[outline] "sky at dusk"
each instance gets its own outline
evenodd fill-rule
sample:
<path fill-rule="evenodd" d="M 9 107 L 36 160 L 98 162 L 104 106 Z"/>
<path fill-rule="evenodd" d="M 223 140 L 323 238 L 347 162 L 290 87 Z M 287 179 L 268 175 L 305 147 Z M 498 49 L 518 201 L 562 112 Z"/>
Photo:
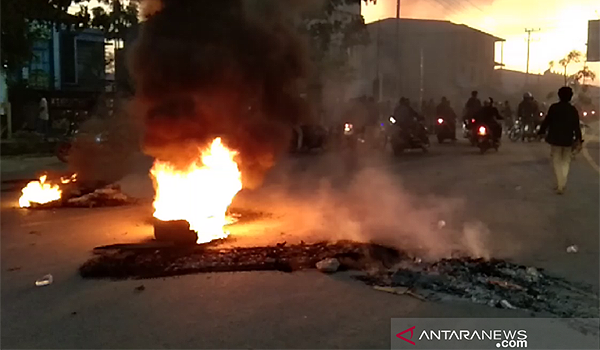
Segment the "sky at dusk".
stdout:
<path fill-rule="evenodd" d="M 550 61 L 557 61 L 570 51 L 576 49 L 585 53 L 588 29 L 588 20 L 600 18 L 600 1 L 596 0 L 401 0 L 401 17 L 447 20 L 473 27 L 505 39 L 504 50 L 504 61 L 507 69 L 511 69 L 525 71 L 527 46 L 525 28 L 542 29 L 532 35 L 530 66 L 530 73 L 541 73 L 547 69 Z M 367 23 L 386 18 L 395 17 L 396 0 L 377 0 L 377 4 L 362 5 L 362 13 Z M 600 63 L 589 63 L 590 68 L 600 74 Z M 498 44 L 496 59 L 500 63 L 500 48 Z M 581 65 L 574 65 L 570 71 L 580 69 Z"/>

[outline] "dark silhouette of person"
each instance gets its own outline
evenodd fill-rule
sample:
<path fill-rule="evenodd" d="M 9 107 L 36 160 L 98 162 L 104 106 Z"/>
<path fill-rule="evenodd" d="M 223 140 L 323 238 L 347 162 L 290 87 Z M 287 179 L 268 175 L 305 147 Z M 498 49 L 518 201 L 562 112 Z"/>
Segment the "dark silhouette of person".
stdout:
<path fill-rule="evenodd" d="M 494 100 L 490 97 L 488 101 L 486 101 L 484 105 L 480 110 L 475 119 L 478 126 L 482 124 L 488 126 L 495 140 L 501 139 L 502 133 L 502 125 L 497 121 L 503 119 L 498 110 L 494 105 Z"/>
<path fill-rule="evenodd" d="M 477 91 L 472 91 L 471 96 L 468 100 L 465 105 L 465 108 L 464 119 L 471 119 L 475 117 L 482 107 L 481 101 L 479 100 Z"/>
<path fill-rule="evenodd" d="M 569 87 L 563 87 L 558 90 L 559 102 L 551 105 L 545 118 L 540 127 L 539 134 L 542 135 L 547 132 L 546 141 L 551 147 L 551 152 L 557 184 L 556 188 L 557 194 L 563 194 L 566 186 L 573 150 L 580 147 L 583 141 L 578 110 L 570 103 L 573 96 L 573 90 Z"/>
<path fill-rule="evenodd" d="M 451 129 L 455 139 L 456 124 L 457 116 L 455 112 L 451 106 L 450 101 L 446 97 L 442 97 L 440 104 L 436 108 L 436 115 L 445 120 L 448 124 Z"/>
<path fill-rule="evenodd" d="M 537 103 L 531 93 L 528 92 L 523 95 L 523 99 L 519 104 L 517 113 L 519 118 L 523 121 L 523 126 L 527 126 L 530 128 L 529 130 L 533 131 L 538 123 L 539 121 L 539 108 Z M 526 136 L 526 133 L 522 133 L 522 139 L 524 140 Z"/>

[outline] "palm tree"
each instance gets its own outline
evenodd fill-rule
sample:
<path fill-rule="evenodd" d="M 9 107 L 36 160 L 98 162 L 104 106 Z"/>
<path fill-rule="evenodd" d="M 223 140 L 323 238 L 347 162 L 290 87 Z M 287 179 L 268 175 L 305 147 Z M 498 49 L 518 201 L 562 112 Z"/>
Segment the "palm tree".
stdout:
<path fill-rule="evenodd" d="M 574 81 L 578 81 L 576 82 L 582 81 L 582 85 L 585 85 L 586 80 L 589 79 L 593 82 L 596 78 L 596 76 L 595 72 L 591 71 L 587 65 L 580 70 L 572 76 Z"/>
<path fill-rule="evenodd" d="M 567 69 L 570 63 L 578 63 L 580 62 L 583 55 L 580 51 L 576 50 L 574 50 L 570 52 L 563 58 L 557 63 L 564 68 L 564 76 L 565 86 L 569 84 L 568 83 Z"/>
<path fill-rule="evenodd" d="M 552 72 L 552 68 L 553 69 L 555 65 L 555 61 L 551 61 L 548 63 L 549 67 L 549 72 Z"/>

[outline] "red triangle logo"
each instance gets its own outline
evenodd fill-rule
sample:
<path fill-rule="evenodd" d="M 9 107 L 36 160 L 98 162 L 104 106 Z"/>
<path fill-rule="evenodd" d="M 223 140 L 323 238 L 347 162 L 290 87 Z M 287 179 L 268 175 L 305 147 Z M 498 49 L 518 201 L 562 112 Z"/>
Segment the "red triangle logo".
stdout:
<path fill-rule="evenodd" d="M 413 337 L 414 333 L 413 333 L 416 326 L 414 326 L 412 327 L 407 329 L 397 334 L 396 333 L 396 337 L 405 341 L 413 345 L 416 345 L 416 343 L 411 340 Z M 408 339 L 402 336 L 404 334 L 408 332 L 410 332 L 410 338 L 408 338 Z"/>

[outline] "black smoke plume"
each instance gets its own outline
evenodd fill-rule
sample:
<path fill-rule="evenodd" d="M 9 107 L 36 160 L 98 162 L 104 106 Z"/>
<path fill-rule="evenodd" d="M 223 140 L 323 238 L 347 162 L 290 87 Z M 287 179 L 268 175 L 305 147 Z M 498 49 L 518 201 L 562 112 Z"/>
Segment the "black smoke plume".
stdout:
<path fill-rule="evenodd" d="M 197 158 L 198 147 L 205 148 L 216 137 L 221 137 L 227 146 L 239 152 L 239 162 L 245 187 L 252 187 L 258 183 L 280 153 L 287 149 L 293 126 L 307 116 L 299 87 L 306 70 L 304 51 L 291 25 L 293 19 L 276 7 L 285 1 L 256 0 L 252 1 L 230 0 L 163 0 L 159 11 L 151 14 L 143 24 L 130 61 L 136 89 L 133 112 L 144 121 L 143 151 L 157 159 L 170 162 L 177 166 L 185 166 Z"/>

